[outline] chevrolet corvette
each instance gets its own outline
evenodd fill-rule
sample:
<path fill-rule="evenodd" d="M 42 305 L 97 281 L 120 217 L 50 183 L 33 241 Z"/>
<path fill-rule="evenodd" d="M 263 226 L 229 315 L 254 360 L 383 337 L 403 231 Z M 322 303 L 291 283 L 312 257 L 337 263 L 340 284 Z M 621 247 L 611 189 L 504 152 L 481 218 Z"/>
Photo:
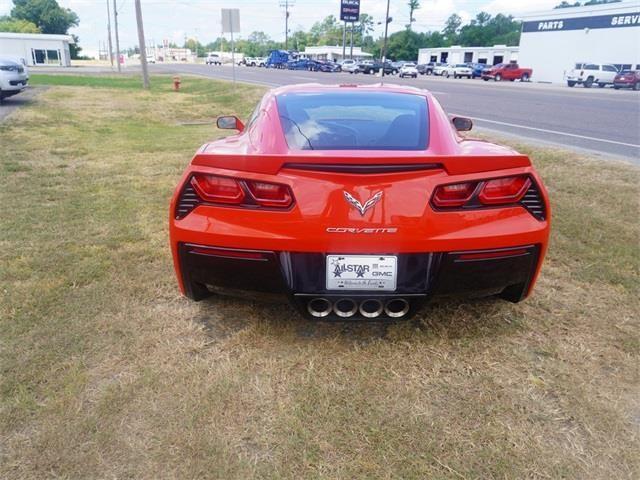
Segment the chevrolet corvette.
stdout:
<path fill-rule="evenodd" d="M 506 147 L 462 136 L 460 132 L 472 129 L 471 119 L 459 117 L 450 118 L 430 92 L 405 86 L 379 85 L 325 85 L 309 84 L 280 87 L 265 94 L 246 124 L 234 116 L 218 117 L 217 127 L 237 131 L 233 135 L 204 145 L 197 151 L 178 184 L 170 205 L 170 241 L 179 287 L 185 296 L 198 301 L 214 293 L 260 292 L 285 296 L 308 319 L 397 319 L 413 315 L 430 298 L 440 295 L 493 296 L 517 303 L 532 292 L 546 252 L 550 228 L 550 208 L 546 189 L 528 157 Z"/>

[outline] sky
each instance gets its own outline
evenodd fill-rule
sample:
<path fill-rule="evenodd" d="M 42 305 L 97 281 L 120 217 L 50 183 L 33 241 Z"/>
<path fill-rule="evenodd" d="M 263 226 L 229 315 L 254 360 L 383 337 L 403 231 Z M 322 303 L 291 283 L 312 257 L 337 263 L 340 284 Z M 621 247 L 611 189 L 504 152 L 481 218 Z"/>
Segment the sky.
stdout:
<path fill-rule="evenodd" d="M 220 8 L 240 8 L 241 37 L 247 37 L 252 31 L 263 31 L 273 39 L 284 41 L 284 8 L 278 6 L 286 0 L 142 0 L 143 17 L 147 42 L 161 43 L 164 38 L 181 45 L 186 38 L 195 38 L 205 45 L 221 35 Z M 420 9 L 413 14 L 416 21 L 413 25 L 414 31 L 442 30 L 445 19 L 453 13 L 458 13 L 466 22 L 482 10 L 491 14 L 508 13 L 517 17 L 533 11 L 541 11 L 553 8 L 561 0 L 422 0 Z M 88 55 L 97 52 L 99 43 L 107 41 L 107 0 L 58 0 L 59 5 L 72 9 L 80 18 L 80 25 L 69 32 L 80 36 L 80 45 Z M 309 28 L 316 22 L 331 14 L 338 17 L 340 0 L 289 0 L 293 5 L 290 9 L 290 31 Z M 120 44 L 122 49 L 136 45 L 137 39 L 135 20 L 134 0 L 116 0 L 118 11 Z M 408 0 L 390 0 L 390 15 L 393 19 L 390 25 L 390 33 L 403 29 L 409 20 Z M 384 20 L 387 0 L 361 0 L 361 13 L 371 14 L 376 22 Z M 11 0 L 0 0 L 0 16 L 8 14 L 13 5 Z M 383 33 L 383 26 L 378 26 L 374 37 Z M 114 0 L 108 0 L 111 6 Z"/>

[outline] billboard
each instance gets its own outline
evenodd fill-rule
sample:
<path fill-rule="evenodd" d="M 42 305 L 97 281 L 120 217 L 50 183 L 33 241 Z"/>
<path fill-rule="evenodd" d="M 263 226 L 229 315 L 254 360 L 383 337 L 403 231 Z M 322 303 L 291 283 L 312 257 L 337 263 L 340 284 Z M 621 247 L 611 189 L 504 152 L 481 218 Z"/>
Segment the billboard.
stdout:
<path fill-rule="evenodd" d="M 360 7 L 360 0 L 341 0 L 340 20 L 346 22 L 355 22 L 359 21 Z"/>

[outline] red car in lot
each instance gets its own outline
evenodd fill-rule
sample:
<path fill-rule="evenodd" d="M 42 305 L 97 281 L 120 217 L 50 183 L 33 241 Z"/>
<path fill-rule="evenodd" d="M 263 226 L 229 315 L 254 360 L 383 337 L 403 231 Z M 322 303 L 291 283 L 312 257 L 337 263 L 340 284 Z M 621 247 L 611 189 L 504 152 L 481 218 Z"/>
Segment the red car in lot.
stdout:
<path fill-rule="evenodd" d="M 530 81 L 533 72 L 531 68 L 522 68 L 516 63 L 496 64 L 489 69 L 485 69 L 482 73 L 482 78 L 486 81 L 491 80 L 498 81 L 505 80 L 514 81 L 517 79 L 523 81 Z"/>
<path fill-rule="evenodd" d="M 191 299 L 200 300 L 214 293 L 254 291 L 285 295 L 308 318 L 343 319 L 403 318 L 415 313 L 424 301 L 436 295 L 494 295 L 516 303 L 531 294 L 546 252 L 550 228 L 550 208 L 544 185 L 528 157 L 504 146 L 462 137 L 458 132 L 471 129 L 471 119 L 449 118 L 431 92 L 409 87 L 385 85 L 312 85 L 285 86 L 267 92 L 245 125 L 235 117 L 219 117 L 218 127 L 238 130 L 237 134 L 206 144 L 197 151 L 178 184 L 170 206 L 170 241 L 180 290 Z"/>
<path fill-rule="evenodd" d="M 615 76 L 613 84 L 615 89 L 625 88 L 629 88 L 635 90 L 640 90 L 640 70 L 624 70 Z"/>

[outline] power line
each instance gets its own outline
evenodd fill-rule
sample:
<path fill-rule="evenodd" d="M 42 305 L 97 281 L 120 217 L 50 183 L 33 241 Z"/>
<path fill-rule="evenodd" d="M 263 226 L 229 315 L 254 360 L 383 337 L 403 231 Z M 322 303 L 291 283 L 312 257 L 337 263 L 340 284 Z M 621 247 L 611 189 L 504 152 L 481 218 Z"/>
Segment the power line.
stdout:
<path fill-rule="evenodd" d="M 289 14 L 289 8 L 294 6 L 294 0 L 285 0 L 280 2 L 279 6 L 285 8 L 285 50 L 288 50 L 288 37 L 289 31 L 288 24 L 290 12 Z"/>

